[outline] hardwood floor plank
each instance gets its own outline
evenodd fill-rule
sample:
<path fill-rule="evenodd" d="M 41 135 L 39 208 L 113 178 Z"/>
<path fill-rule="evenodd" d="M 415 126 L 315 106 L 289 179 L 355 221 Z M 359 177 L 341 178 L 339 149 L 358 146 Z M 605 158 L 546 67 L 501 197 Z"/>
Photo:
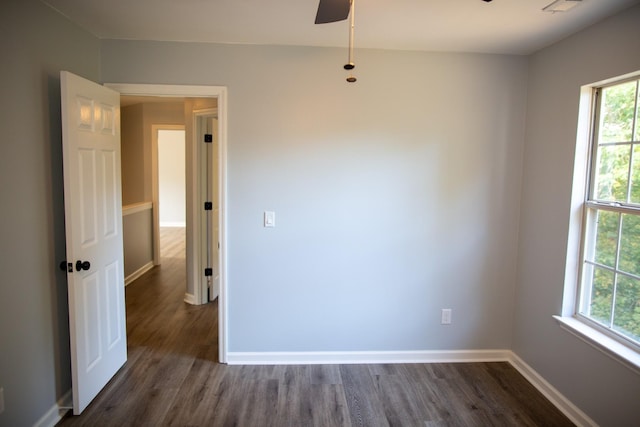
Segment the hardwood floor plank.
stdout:
<path fill-rule="evenodd" d="M 417 391 L 413 388 L 413 384 L 400 375 L 383 375 L 376 378 L 376 384 L 385 415 L 390 426 L 402 426 L 423 425 L 426 421 L 431 421 L 428 411 L 420 398 L 418 398 Z"/>
<path fill-rule="evenodd" d="M 383 426 L 388 427 L 389 425 L 373 381 L 366 365 L 341 365 L 340 370 L 347 403 L 349 409 L 351 424 L 355 427 L 372 426 Z"/>
<path fill-rule="evenodd" d="M 223 384 L 225 377 L 221 370 L 221 365 L 212 365 L 210 361 L 197 359 L 194 363 L 175 399 L 170 410 L 163 421 L 162 425 L 173 426 L 202 426 L 209 425 L 215 414 L 219 412 L 219 405 L 224 402 L 224 395 L 219 391 L 228 389 L 229 385 Z"/>
<path fill-rule="evenodd" d="M 414 391 L 416 398 L 421 402 L 424 413 L 425 424 L 430 423 L 436 425 L 450 418 L 451 416 L 445 405 L 441 403 L 438 391 L 434 388 L 434 378 L 429 375 L 429 371 L 425 369 L 426 365 L 420 364 L 411 364 L 409 365 L 402 365 L 405 381 L 411 386 Z"/>
<path fill-rule="evenodd" d="M 573 424 L 561 411 L 554 406 L 523 377 L 519 372 L 509 365 L 505 363 L 491 363 L 485 364 L 485 368 L 496 384 L 496 388 L 500 388 L 505 395 L 505 400 L 504 404 L 505 408 L 518 408 L 512 415 L 523 423 L 522 425 L 539 425 L 540 419 L 549 420 L 547 425 L 554 426 L 572 426 Z"/>
<path fill-rule="evenodd" d="M 275 425 L 279 427 L 283 426 L 296 427 L 300 426 L 335 427 L 350 426 L 347 404 L 343 389 L 340 385 L 330 384 L 298 384 L 293 386 L 281 386 Z"/>
<path fill-rule="evenodd" d="M 328 384 L 333 385 L 338 384 L 342 384 L 342 382 L 339 365 L 310 365 L 309 370 L 310 376 L 310 380 L 311 384 Z"/>

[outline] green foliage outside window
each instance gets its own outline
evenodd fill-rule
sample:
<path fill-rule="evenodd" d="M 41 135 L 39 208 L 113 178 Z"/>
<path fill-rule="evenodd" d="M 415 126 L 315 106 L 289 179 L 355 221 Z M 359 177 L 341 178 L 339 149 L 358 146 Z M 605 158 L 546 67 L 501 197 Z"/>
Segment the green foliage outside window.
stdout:
<path fill-rule="evenodd" d="M 586 264 L 584 273 L 591 281 L 589 307 L 582 308 L 589 317 L 615 330 L 628 337 L 640 342 L 640 253 L 640 214 L 596 209 L 595 247 L 592 263 Z M 608 203 L 619 203 L 627 206 L 640 208 L 640 132 L 639 117 L 640 97 L 638 89 L 639 80 L 635 80 L 602 89 L 598 130 L 594 188 L 592 200 Z"/>

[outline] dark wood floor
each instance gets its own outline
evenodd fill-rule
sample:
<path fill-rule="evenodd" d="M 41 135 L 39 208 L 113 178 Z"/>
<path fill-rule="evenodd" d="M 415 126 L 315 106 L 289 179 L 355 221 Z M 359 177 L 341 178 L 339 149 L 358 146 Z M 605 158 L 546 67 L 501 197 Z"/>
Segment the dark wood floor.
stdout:
<path fill-rule="evenodd" d="M 181 229 L 163 229 L 162 265 L 152 270 L 128 286 L 126 290 L 128 349 L 128 362 L 81 416 L 69 416 L 61 421 L 60 426 L 390 426 L 438 427 L 443 426 L 569 426 L 573 425 L 508 363 L 470 363 L 448 364 L 233 366 L 217 364 L 217 305 L 191 306 L 183 302 L 185 286 L 184 235 Z"/>

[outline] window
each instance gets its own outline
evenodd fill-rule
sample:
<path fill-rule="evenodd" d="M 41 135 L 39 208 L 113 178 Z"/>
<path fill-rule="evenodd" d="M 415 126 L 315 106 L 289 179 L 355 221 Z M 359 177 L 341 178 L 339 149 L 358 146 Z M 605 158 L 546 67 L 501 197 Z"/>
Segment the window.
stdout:
<path fill-rule="evenodd" d="M 591 143 L 591 156 L 584 212 L 583 242 L 580 285 L 576 317 L 640 351 L 640 89 L 640 79 L 636 78 L 632 80 L 620 81 L 595 89 Z"/>

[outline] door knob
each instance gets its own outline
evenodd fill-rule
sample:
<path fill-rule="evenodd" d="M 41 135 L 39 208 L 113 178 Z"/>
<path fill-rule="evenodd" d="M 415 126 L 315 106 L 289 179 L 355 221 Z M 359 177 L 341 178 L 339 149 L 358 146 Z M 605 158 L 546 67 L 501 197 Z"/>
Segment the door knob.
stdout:
<path fill-rule="evenodd" d="M 88 261 L 82 261 L 78 260 L 75 265 L 76 271 L 87 270 L 91 269 L 90 268 L 90 262 Z"/>
<path fill-rule="evenodd" d="M 65 261 L 61 261 L 59 265 L 59 268 L 63 271 L 71 273 L 73 272 L 73 268 L 72 263 L 67 263 L 66 259 Z"/>

